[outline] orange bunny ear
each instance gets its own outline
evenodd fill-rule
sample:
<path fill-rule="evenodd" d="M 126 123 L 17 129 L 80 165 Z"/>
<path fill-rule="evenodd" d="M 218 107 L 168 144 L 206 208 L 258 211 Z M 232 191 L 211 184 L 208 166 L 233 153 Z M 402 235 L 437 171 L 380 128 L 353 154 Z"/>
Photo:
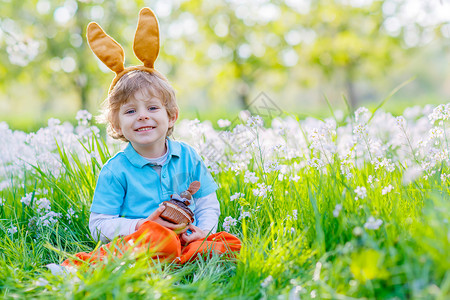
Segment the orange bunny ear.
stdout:
<path fill-rule="evenodd" d="M 188 190 L 192 195 L 196 193 L 200 188 L 201 185 L 199 181 L 195 181 L 191 183 L 188 189 Z"/>
<path fill-rule="evenodd" d="M 159 28 L 157 19 L 153 12 L 148 8 L 142 8 L 139 14 L 139 18 L 134 41 L 133 49 L 138 59 L 142 61 L 145 67 L 150 68 L 154 68 L 154 63 L 158 55 L 159 51 Z"/>
<path fill-rule="evenodd" d="M 117 74 L 118 74 L 124 70 L 124 53 L 123 49 L 115 40 L 105 33 L 101 27 L 95 22 L 91 22 L 88 26 L 87 31 L 87 37 L 89 45 L 91 49 L 100 60 L 109 68 Z"/>

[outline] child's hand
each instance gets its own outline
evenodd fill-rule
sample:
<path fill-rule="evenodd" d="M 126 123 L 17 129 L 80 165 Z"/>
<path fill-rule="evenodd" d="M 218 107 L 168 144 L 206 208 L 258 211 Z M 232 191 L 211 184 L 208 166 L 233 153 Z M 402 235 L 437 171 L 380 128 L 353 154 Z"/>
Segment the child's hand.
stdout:
<path fill-rule="evenodd" d="M 187 227 L 193 232 L 189 235 L 185 232 L 181 234 L 180 238 L 183 245 L 186 245 L 194 241 L 202 239 L 206 237 L 208 232 L 204 231 L 198 227 L 191 224 Z"/>
<path fill-rule="evenodd" d="M 161 213 L 165 210 L 165 206 L 160 206 L 159 208 L 148 217 L 145 219 L 140 219 L 136 225 L 136 230 L 138 230 L 142 224 L 146 222 L 147 221 L 152 221 L 161 225 L 174 231 L 178 234 L 181 234 L 186 232 L 188 228 L 185 223 L 179 224 L 174 224 L 164 220 L 160 217 Z"/>

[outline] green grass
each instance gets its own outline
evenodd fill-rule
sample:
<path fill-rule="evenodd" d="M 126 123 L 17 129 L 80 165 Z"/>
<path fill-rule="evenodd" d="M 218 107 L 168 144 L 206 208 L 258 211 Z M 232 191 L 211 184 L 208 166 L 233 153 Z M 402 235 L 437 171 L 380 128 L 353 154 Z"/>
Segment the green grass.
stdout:
<path fill-rule="evenodd" d="M 302 161 L 298 158 L 288 161 L 280 156 L 278 163 L 290 166 L 290 172 L 281 180 L 278 171 L 264 172 L 257 152 L 248 163 L 248 170 L 253 171 L 264 183 L 272 185 L 273 189 L 266 197 L 255 197 L 252 191 L 258 185 L 245 182 L 244 172 L 224 171 L 213 175 L 220 187 L 218 193 L 221 204 L 220 230 L 225 217 L 231 216 L 238 220 L 242 209 L 252 214 L 231 227 L 231 232 L 241 238 L 243 247 L 236 260 L 228 260 L 217 256 L 207 259 L 200 259 L 185 265 L 164 264 L 143 258 L 137 260 L 127 257 L 113 260 L 106 264 L 82 267 L 78 273 L 65 276 L 54 276 L 42 266 L 49 263 L 59 263 L 72 254 L 82 251 L 91 251 L 97 246 L 88 231 L 89 208 L 100 166 L 112 155 L 104 143 L 94 138 L 86 145 L 86 151 L 98 153 L 99 161 L 94 156 L 86 163 L 72 153 L 65 152 L 62 147 L 58 149 L 63 165 L 61 175 L 57 178 L 37 165 L 34 172 L 28 171 L 11 176 L 12 187 L 0 191 L 3 203 L 0 207 L 0 297 L 7 299 L 37 298 L 54 299 L 68 298 L 73 299 L 265 299 L 356 299 L 447 299 L 450 295 L 450 210 L 449 181 L 441 182 L 440 173 L 449 171 L 445 165 L 433 176 L 404 185 L 402 170 L 398 168 L 391 173 L 367 163 L 358 168 L 353 167 L 354 178 L 346 179 L 339 171 L 341 161 L 336 157 L 322 169 L 306 168 L 295 171 L 292 165 Z M 52 226 L 30 225 L 30 220 L 39 215 L 33 205 L 44 197 L 49 200 L 53 211 L 62 215 Z M 375 175 L 380 180 L 367 190 L 367 198 L 355 200 L 355 186 L 367 186 L 368 175 Z M 365 229 L 364 225 L 370 216 L 384 220 L 378 230 Z M 32 204 L 27 206 L 19 201 L 28 193 L 32 193 Z M 390 193 L 382 195 L 382 188 L 390 183 L 396 188 Z M 245 193 L 244 197 L 231 201 L 230 196 L 238 192 Z M 338 217 L 332 215 L 337 204 L 342 204 L 342 209 Z M 7 231 L 13 226 L 17 227 L 17 233 Z M 299 176 L 298 182 L 288 178 L 295 175 Z M 71 208 L 75 213 L 68 217 Z"/>

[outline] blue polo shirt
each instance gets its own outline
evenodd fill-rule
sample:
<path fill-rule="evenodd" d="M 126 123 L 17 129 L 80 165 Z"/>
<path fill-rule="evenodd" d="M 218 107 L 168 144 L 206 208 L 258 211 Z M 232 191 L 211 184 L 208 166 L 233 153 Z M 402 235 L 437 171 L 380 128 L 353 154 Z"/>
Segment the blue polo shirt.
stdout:
<path fill-rule="evenodd" d="M 162 165 L 160 175 L 152 167 L 151 163 L 136 152 L 130 142 L 125 149 L 114 156 L 103 166 L 99 175 L 90 212 L 113 215 L 129 218 L 146 218 L 157 209 L 160 203 L 170 199 L 170 195 L 175 193 L 179 194 L 188 189 L 190 183 L 196 180 L 200 182 L 201 186 L 194 198 L 204 197 L 216 191 L 218 187 L 197 152 L 190 146 L 182 142 L 173 141 L 168 138 L 168 156 L 166 162 Z M 189 208 L 195 210 L 195 200 Z"/>

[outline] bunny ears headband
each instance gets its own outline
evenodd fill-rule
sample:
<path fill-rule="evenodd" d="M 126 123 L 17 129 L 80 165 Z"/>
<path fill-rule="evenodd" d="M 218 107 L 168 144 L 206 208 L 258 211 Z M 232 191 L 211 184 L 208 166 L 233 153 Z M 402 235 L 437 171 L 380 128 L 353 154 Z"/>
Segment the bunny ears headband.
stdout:
<path fill-rule="evenodd" d="M 110 69 L 117 74 L 110 85 L 109 93 L 121 77 L 128 72 L 135 70 L 139 70 L 153 73 L 157 71 L 154 68 L 154 64 L 159 52 L 159 29 L 158 22 L 154 13 L 148 8 L 143 8 L 140 12 L 133 46 L 133 50 L 137 58 L 144 63 L 140 66 L 124 67 L 124 50 L 113 38 L 106 34 L 102 28 L 97 23 L 92 22 L 88 25 L 87 32 L 87 37 L 90 48 L 99 59 Z"/>

